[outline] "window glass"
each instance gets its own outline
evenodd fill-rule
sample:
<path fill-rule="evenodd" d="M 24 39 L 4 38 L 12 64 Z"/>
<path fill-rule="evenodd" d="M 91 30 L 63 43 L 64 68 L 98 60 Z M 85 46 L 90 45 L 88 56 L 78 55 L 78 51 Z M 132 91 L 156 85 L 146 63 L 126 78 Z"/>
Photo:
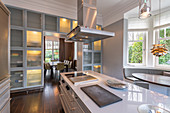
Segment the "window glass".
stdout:
<path fill-rule="evenodd" d="M 144 63 L 143 61 L 144 53 L 143 55 L 144 51 L 144 44 L 145 32 L 129 32 L 128 35 L 128 41 L 129 39 L 128 44 L 128 63 L 133 63 L 140 64 Z"/>

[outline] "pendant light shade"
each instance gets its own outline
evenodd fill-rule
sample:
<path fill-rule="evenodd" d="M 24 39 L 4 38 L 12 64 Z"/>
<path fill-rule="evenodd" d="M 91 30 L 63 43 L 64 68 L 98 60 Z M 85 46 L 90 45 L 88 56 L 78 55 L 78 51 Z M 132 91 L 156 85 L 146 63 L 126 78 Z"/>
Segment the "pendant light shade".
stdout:
<path fill-rule="evenodd" d="M 167 54 L 168 49 L 166 49 L 165 44 L 156 44 L 152 46 L 154 47 L 150 50 L 152 50 L 151 53 L 156 56 L 158 57 L 163 56 Z"/>
<path fill-rule="evenodd" d="M 139 0 L 139 17 L 140 19 L 144 19 L 150 17 L 151 15 L 151 0 Z"/>

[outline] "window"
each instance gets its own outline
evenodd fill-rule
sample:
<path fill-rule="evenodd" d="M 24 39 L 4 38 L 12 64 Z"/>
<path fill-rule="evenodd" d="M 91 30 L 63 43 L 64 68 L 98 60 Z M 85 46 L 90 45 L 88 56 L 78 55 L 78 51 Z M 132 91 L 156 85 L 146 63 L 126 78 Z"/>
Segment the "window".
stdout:
<path fill-rule="evenodd" d="M 144 66 L 145 60 L 145 52 L 144 54 L 145 50 L 145 45 L 144 41 L 145 43 L 146 32 L 128 32 L 128 64 L 135 64 L 133 65 L 138 64 L 143 64 Z"/>
<path fill-rule="evenodd" d="M 157 58 L 157 64 L 158 66 L 165 65 L 169 65 L 170 67 L 170 27 L 166 27 L 168 28 L 162 28 L 156 31 L 157 32 L 159 32 L 157 34 L 159 35 L 155 37 L 157 37 L 157 43 L 160 44 L 165 44 L 166 48 L 169 50 L 167 54 L 164 56 L 160 56 L 162 57 Z"/>
<path fill-rule="evenodd" d="M 57 41 L 45 41 L 45 46 L 46 44 L 45 49 L 45 62 L 50 62 L 52 60 L 59 60 L 59 42 Z"/>

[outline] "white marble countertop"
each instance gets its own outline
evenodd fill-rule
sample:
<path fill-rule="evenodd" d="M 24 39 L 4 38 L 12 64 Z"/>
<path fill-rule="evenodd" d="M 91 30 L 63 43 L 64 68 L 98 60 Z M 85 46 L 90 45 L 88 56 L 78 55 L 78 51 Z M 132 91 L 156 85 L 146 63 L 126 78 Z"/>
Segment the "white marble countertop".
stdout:
<path fill-rule="evenodd" d="M 145 89 L 129 83 L 123 81 L 119 81 L 125 83 L 128 85 L 128 89 L 123 90 L 119 90 L 108 87 L 105 83 L 107 79 L 119 80 L 108 76 L 91 71 L 82 71 L 87 73 L 89 73 L 88 74 L 97 78 L 98 78 L 98 81 L 93 82 L 79 85 L 77 86 L 73 85 L 65 75 L 63 75 L 67 73 L 61 73 L 61 75 L 68 84 L 74 91 L 77 95 L 92 113 L 138 113 L 137 109 L 139 105 L 146 104 L 150 104 L 162 107 L 163 108 L 170 111 L 170 97 Z M 107 106 L 106 106 L 102 108 L 99 107 L 79 88 L 92 85 L 96 84 L 97 84 L 107 90 L 118 96 L 124 100 Z M 70 74 L 74 72 L 69 72 Z M 102 94 L 101 97 L 102 99 Z"/>
<path fill-rule="evenodd" d="M 169 76 L 157 75 L 152 74 L 138 73 L 132 73 L 132 76 L 142 81 L 145 81 L 150 83 L 159 85 L 163 86 L 170 87 L 170 77 Z"/>

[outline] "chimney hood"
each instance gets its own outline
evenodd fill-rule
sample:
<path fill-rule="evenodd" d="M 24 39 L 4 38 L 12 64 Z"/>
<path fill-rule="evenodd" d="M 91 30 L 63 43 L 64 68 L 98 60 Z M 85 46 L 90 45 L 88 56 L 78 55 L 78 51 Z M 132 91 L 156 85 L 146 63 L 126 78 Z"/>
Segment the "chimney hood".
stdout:
<path fill-rule="evenodd" d="M 78 16 L 78 26 L 69 33 L 67 35 L 67 40 L 73 41 L 84 42 L 92 42 L 108 38 L 116 36 L 115 35 L 115 33 L 106 31 L 98 30 L 96 30 L 96 19 L 97 15 L 96 0 L 78 0 L 77 14 Z"/>

